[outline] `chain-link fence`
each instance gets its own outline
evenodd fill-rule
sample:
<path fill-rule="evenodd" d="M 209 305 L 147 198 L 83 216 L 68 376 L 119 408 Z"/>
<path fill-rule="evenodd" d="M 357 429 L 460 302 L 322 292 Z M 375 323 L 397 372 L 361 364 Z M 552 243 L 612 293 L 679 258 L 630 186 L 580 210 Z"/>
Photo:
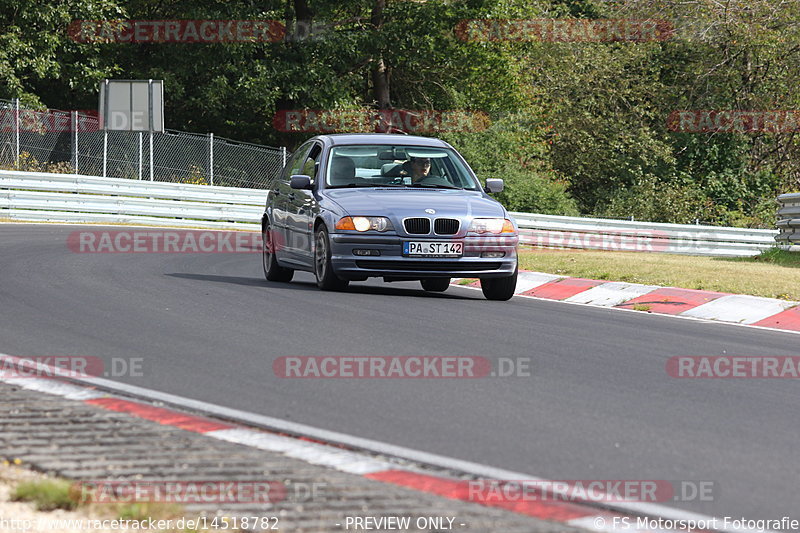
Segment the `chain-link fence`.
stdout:
<path fill-rule="evenodd" d="M 216 137 L 212 134 L 204 135 L 171 130 L 163 132 L 104 131 L 96 114 L 53 110 L 39 111 L 20 107 L 19 102 L 0 99 L 0 168 L 186 183 L 253 188 L 266 188 L 285 164 L 287 153 L 285 148 L 275 148 Z"/>

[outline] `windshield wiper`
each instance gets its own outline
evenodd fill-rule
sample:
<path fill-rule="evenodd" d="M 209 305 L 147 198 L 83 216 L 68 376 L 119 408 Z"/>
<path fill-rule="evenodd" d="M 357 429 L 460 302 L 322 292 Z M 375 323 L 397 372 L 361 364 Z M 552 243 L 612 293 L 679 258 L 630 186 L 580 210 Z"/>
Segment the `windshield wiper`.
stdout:
<path fill-rule="evenodd" d="M 415 183 L 408 185 L 408 187 L 431 188 L 455 189 L 459 189 L 460 190 L 464 188 L 451 185 L 442 185 L 426 184 Z"/>
<path fill-rule="evenodd" d="M 327 189 L 345 188 L 368 188 L 391 187 L 397 187 L 401 185 L 381 184 L 376 184 L 354 183 L 349 184 L 343 185 L 328 186 Z"/>

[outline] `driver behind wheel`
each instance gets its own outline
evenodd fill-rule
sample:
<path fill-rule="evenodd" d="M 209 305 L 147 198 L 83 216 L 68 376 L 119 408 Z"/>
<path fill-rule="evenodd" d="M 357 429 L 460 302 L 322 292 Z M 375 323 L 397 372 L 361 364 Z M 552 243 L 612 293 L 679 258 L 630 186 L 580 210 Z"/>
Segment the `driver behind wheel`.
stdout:
<path fill-rule="evenodd" d="M 417 183 L 430 175 L 431 165 L 431 158 L 415 157 L 411 156 L 409 160 L 410 174 L 412 183 Z"/>

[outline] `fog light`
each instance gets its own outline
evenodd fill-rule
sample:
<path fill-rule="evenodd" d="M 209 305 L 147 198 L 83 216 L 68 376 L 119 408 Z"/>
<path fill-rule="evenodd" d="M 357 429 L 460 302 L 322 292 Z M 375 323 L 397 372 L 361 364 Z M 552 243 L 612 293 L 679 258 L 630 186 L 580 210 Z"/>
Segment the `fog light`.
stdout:
<path fill-rule="evenodd" d="M 353 253 L 354 255 L 363 256 L 379 256 L 381 255 L 379 250 L 373 249 L 353 249 Z"/>
<path fill-rule="evenodd" d="M 501 251 L 490 251 L 486 252 L 482 252 L 481 255 L 482 258 L 500 258 L 505 256 L 505 252 Z"/>

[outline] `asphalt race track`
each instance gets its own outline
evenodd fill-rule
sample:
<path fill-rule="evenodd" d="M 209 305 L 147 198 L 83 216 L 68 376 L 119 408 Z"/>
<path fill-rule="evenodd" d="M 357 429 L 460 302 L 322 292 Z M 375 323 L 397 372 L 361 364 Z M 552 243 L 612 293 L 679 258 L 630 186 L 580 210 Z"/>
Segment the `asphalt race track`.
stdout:
<path fill-rule="evenodd" d="M 453 286 L 444 294 L 425 294 L 416 283 L 355 282 L 346 293 L 320 292 L 309 274 L 299 274 L 290 285 L 264 281 L 258 254 L 78 254 L 66 247 L 70 232 L 97 229 L 84 226 L 0 224 L 0 353 L 16 355 L 88 355 L 109 358 L 143 358 L 142 375 L 118 378 L 131 384 L 367 438 L 552 479 L 706 480 L 715 482 L 713 501 L 668 502 L 664 504 L 709 515 L 763 519 L 800 518 L 797 491 L 800 396 L 797 379 L 674 379 L 665 372 L 667 358 L 679 355 L 800 355 L 800 338 L 797 334 L 520 298 L 505 302 L 487 302 L 479 291 Z M 293 355 L 469 355 L 490 357 L 531 357 L 533 376 L 477 379 L 287 379 L 274 376 L 273 359 Z"/>

